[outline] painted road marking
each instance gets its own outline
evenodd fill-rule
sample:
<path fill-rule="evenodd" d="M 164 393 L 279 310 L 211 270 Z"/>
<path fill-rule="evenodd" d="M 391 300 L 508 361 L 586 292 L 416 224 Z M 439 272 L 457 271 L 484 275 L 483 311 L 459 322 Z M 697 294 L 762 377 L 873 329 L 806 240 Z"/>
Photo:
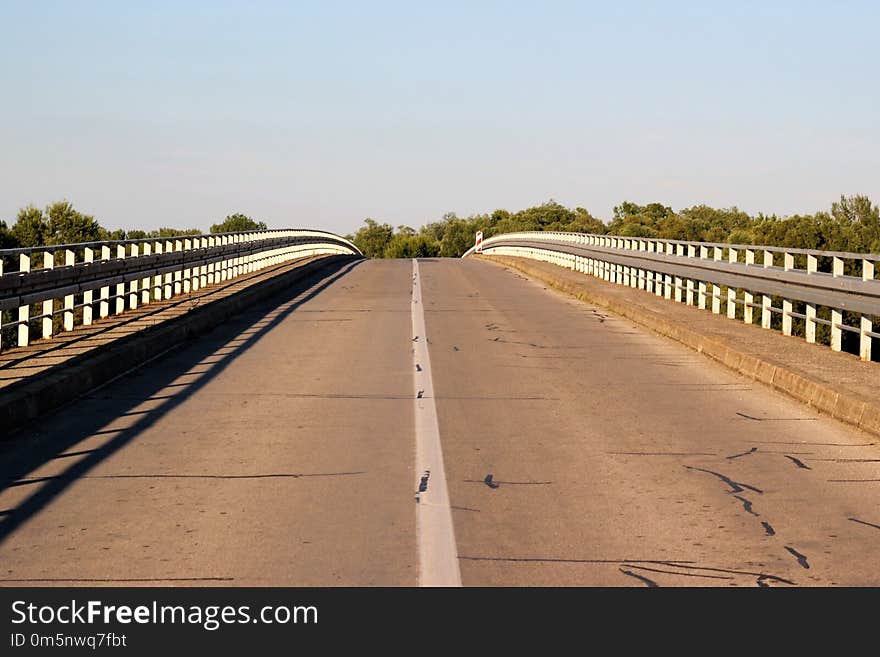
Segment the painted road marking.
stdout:
<path fill-rule="evenodd" d="M 411 309 L 413 337 L 415 426 L 416 452 L 416 523 L 419 554 L 419 586 L 461 586 L 461 577 L 439 432 L 421 290 L 418 261 L 413 259 L 413 276 Z"/>

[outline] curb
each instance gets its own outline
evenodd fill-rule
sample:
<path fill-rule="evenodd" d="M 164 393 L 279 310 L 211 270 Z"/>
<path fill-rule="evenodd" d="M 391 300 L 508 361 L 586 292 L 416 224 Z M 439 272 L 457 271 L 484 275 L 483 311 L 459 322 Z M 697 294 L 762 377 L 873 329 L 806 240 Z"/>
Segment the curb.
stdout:
<path fill-rule="evenodd" d="M 170 345 L 183 345 L 186 341 L 208 332 L 225 319 L 311 275 L 319 273 L 338 263 L 350 260 L 350 256 L 326 256 L 303 264 L 283 273 L 253 284 L 228 296 L 212 301 L 185 314 L 93 350 L 58 371 L 12 387 L 12 391 L 0 393 L 0 427 L 4 428 L 0 441 L 11 438 L 12 430 L 22 426 L 164 353 Z"/>
<path fill-rule="evenodd" d="M 808 373 L 800 372 L 769 359 L 742 352 L 726 341 L 708 337 L 693 330 L 672 322 L 652 310 L 621 302 L 597 291 L 550 275 L 518 259 L 502 256 L 487 256 L 482 259 L 513 268 L 579 300 L 599 305 L 659 334 L 677 341 L 747 377 L 769 386 L 838 420 L 880 437 L 880 404 L 845 390 L 837 390 L 811 377 Z"/>

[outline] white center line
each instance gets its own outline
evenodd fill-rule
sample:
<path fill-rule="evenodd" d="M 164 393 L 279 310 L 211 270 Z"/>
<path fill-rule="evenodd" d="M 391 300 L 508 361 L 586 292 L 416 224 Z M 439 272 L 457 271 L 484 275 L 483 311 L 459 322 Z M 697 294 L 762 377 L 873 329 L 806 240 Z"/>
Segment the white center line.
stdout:
<path fill-rule="evenodd" d="M 414 385 L 416 457 L 416 524 L 419 555 L 419 586 L 435 586 L 456 587 L 462 585 L 437 418 L 420 281 L 418 261 L 413 259 L 413 276 L 411 309 L 413 338 Z"/>

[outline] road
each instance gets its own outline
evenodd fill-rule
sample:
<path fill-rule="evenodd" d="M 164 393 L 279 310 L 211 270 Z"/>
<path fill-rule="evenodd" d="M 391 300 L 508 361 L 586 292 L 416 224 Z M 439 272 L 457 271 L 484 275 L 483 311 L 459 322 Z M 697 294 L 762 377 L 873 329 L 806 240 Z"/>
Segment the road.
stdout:
<path fill-rule="evenodd" d="M 212 585 L 415 585 L 434 564 L 419 562 L 420 549 L 432 532 L 450 531 L 463 585 L 524 585 L 697 586 L 880 585 L 880 448 L 869 438 L 625 320 L 557 293 L 497 265 L 473 260 L 420 260 L 420 299 L 427 331 L 432 394 L 418 402 L 413 339 L 413 263 L 408 260 L 361 261 L 239 315 L 203 338 L 160 358 L 34 425 L 0 455 L 5 486 L 0 495 L 0 579 L 4 584 L 89 583 Z M 432 474 L 429 495 L 445 483 L 451 506 L 451 527 L 416 528 L 418 480 L 416 414 L 434 404 L 446 482 Z"/>

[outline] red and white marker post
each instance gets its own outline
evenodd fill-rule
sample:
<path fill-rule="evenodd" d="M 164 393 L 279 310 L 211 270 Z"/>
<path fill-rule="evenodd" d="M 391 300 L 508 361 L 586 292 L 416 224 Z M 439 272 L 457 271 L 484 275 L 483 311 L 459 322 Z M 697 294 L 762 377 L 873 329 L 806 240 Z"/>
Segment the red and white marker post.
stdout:
<path fill-rule="evenodd" d="M 479 230 L 476 234 L 475 253 L 482 254 L 482 250 L 483 232 Z"/>

